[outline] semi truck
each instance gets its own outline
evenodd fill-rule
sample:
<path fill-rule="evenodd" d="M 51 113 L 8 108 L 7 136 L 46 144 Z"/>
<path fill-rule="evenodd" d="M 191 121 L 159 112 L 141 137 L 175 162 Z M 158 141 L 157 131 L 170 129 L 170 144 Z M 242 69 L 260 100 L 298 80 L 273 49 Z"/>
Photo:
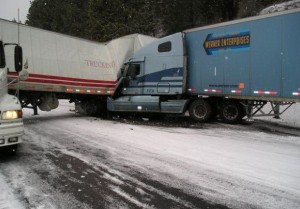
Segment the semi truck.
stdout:
<path fill-rule="evenodd" d="M 207 121 L 218 115 L 226 123 L 236 123 L 246 116 L 250 119 L 256 114 L 265 115 L 273 115 L 277 117 L 294 103 L 300 101 L 300 45 L 296 41 L 300 35 L 300 9 L 254 17 L 184 31 L 158 40 L 144 47 L 134 54 L 126 63 L 125 72 L 118 84 L 115 92 L 117 96 L 108 98 L 108 111 L 151 111 L 171 113 L 183 113 L 188 110 L 190 116 L 198 121 Z M 261 110 L 269 102 L 272 111 L 265 113 Z"/>
<path fill-rule="evenodd" d="M 288 109 L 293 104 L 300 101 L 300 46 L 297 41 L 300 36 L 300 9 L 285 11 L 191 29 L 158 39 L 137 35 L 123 37 L 107 43 L 96 43 L 34 28 L 23 26 L 23 39 L 21 34 L 21 42 L 27 52 L 28 60 L 32 67 L 28 70 L 30 74 L 29 79 L 20 83 L 20 95 L 23 105 L 31 104 L 38 107 L 42 110 L 48 110 L 57 107 L 59 98 L 67 98 L 76 103 L 77 106 L 91 113 L 119 112 L 187 114 L 196 121 L 205 122 L 217 117 L 227 123 L 239 123 L 244 117 L 251 121 L 255 115 L 270 115 L 278 117 Z M 269 112 L 263 112 L 263 107 L 269 103 L 271 108 Z M 13 27 L 13 23 L 2 22 L 2 27 Z"/>
<path fill-rule="evenodd" d="M 6 48 L 13 43 L 3 43 L 0 39 L 0 150 L 5 150 L 11 153 L 15 153 L 19 144 L 22 142 L 22 137 L 24 133 L 24 126 L 22 116 L 23 116 L 22 111 L 21 103 L 17 97 L 13 95 L 9 95 L 8 92 L 7 74 L 5 54 L 4 45 L 6 45 Z M 19 73 L 22 69 L 22 48 L 16 44 L 15 49 L 15 71 Z M 17 79 L 21 79 L 18 76 Z"/>

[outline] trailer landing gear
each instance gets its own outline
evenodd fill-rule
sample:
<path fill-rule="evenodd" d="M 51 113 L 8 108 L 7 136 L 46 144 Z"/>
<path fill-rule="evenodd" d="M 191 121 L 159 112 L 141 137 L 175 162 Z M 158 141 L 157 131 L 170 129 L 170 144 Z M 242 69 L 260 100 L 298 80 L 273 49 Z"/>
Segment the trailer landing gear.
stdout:
<path fill-rule="evenodd" d="M 280 116 L 294 104 L 294 102 L 274 102 L 256 101 L 253 101 L 249 102 L 242 102 L 242 106 L 243 105 L 245 110 L 246 110 L 247 117 L 252 120 L 254 116 L 257 117 L 261 117 L 272 116 L 276 119 L 280 119 Z M 269 104 L 269 107 L 267 107 L 267 104 Z"/>

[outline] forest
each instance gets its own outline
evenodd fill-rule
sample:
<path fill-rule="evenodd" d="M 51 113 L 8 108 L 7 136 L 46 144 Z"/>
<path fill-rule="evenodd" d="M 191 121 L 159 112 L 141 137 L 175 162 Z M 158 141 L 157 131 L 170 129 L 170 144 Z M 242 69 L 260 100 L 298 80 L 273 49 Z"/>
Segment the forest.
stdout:
<path fill-rule="evenodd" d="M 274 4 L 284 2 L 284 0 L 144 0 L 142 1 L 136 0 L 48 0 L 32 0 L 27 17 L 26 24 L 31 26 L 62 33 L 95 41 L 105 42 L 121 36 L 136 33 L 158 37 L 160 37 L 191 28 L 257 15 L 261 9 Z"/>

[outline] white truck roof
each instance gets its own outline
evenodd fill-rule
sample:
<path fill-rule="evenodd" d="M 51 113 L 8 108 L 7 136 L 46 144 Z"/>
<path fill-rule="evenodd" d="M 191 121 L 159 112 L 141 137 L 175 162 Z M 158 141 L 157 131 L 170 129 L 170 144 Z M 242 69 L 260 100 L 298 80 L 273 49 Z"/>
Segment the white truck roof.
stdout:
<path fill-rule="evenodd" d="M 139 34 L 134 34 L 118 38 L 105 43 L 100 43 L 45 30 L 32 27 L 26 25 L 20 24 L 19 34 L 20 38 L 20 44 L 23 48 L 23 55 L 24 63 L 28 64 L 29 82 L 35 75 L 44 76 L 52 76 L 69 78 L 92 79 L 106 81 L 116 81 L 118 73 L 124 62 L 127 59 L 136 51 L 142 47 L 155 40 L 156 38 Z M 18 43 L 18 24 L 8 21 L 0 19 L 0 38 L 6 43 Z M 7 67 L 13 69 L 14 64 L 12 56 L 7 56 Z M 12 47 L 6 47 L 6 51 L 12 50 Z M 5 53 L 8 55 L 13 55 L 13 51 Z M 47 80 L 47 77 L 42 78 Z"/>

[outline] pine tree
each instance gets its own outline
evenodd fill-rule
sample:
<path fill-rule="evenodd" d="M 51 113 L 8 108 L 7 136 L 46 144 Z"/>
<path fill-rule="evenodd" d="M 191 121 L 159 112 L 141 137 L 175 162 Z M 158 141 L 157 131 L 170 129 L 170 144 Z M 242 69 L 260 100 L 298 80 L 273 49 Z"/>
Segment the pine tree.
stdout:
<path fill-rule="evenodd" d="M 86 32 L 87 13 L 85 12 L 87 5 L 87 1 L 75 0 L 63 0 L 65 1 L 57 0 L 32 0 L 31 5 L 27 18 L 26 24 L 36 27 L 57 32 L 61 32 L 67 34 L 82 37 L 86 37 Z"/>
<path fill-rule="evenodd" d="M 36 27 L 80 37 L 103 42 L 128 34 L 137 33 L 159 37 L 182 31 L 186 29 L 225 21 L 232 20 L 237 18 L 256 15 L 261 9 L 274 3 L 278 3 L 285 0 L 144 0 L 142 1 L 136 0 L 43 0 L 32 0 L 26 24 Z"/>

